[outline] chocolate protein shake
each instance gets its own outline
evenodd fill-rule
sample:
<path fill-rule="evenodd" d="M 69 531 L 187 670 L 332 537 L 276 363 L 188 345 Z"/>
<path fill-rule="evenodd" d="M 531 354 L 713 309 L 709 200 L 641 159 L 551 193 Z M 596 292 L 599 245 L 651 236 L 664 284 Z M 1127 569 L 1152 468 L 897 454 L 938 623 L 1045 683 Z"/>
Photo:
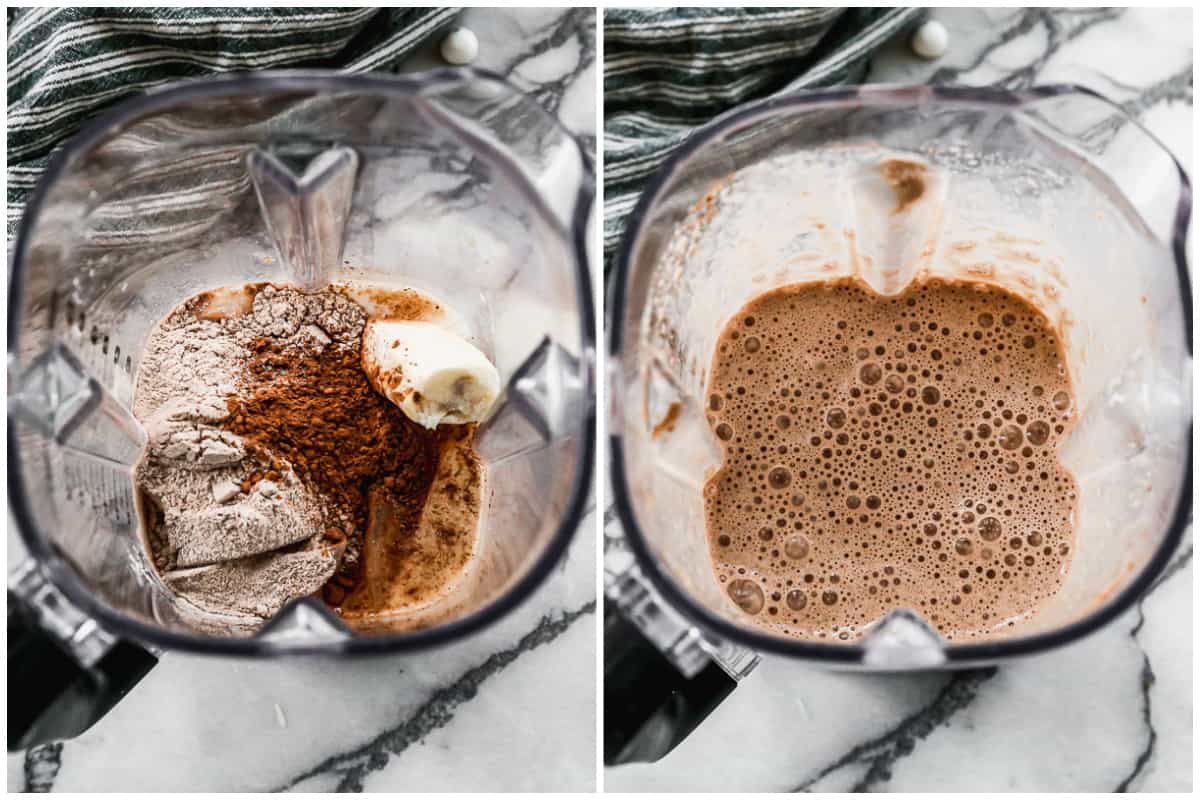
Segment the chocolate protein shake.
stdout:
<path fill-rule="evenodd" d="M 850 640 L 895 607 L 916 609 L 951 641 L 1002 635 L 1028 618 L 1060 588 L 1073 550 L 1077 484 L 1058 458 L 1058 448 L 1074 422 L 1073 395 L 1060 342 L 1046 318 L 1026 301 L 996 286 L 929 280 L 894 296 L 882 296 L 853 280 L 781 287 L 753 299 L 733 316 L 717 341 L 706 400 L 708 421 L 724 453 L 722 466 L 705 482 L 704 497 L 708 542 L 717 578 L 738 608 L 758 625 L 796 638 Z"/>

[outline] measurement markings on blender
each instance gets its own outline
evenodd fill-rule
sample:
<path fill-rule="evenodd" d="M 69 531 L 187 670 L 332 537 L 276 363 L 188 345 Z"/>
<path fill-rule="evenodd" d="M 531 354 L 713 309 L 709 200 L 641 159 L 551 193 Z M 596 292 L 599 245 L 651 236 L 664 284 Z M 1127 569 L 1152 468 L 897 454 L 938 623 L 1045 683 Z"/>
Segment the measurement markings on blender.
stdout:
<path fill-rule="evenodd" d="M 131 349 L 111 340 L 110 334 L 94 322 L 89 331 L 85 312 L 77 307 L 72 298 L 67 298 L 64 303 L 67 330 L 72 331 L 80 346 L 78 354 L 94 375 L 104 381 L 106 385 L 112 385 L 117 373 L 123 372 L 127 376 L 132 377 L 134 364 L 132 358 Z"/>

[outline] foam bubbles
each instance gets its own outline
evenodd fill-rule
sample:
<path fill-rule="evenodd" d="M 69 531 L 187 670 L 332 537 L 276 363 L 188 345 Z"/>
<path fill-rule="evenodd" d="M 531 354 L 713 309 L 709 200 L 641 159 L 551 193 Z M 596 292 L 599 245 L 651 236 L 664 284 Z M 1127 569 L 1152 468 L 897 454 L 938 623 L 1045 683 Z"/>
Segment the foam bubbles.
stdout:
<path fill-rule="evenodd" d="M 1003 290 L 929 282 L 895 297 L 879 297 L 852 283 L 776 289 L 749 302 L 718 341 L 711 371 L 706 413 L 725 459 L 702 493 L 714 564 L 730 597 L 751 623 L 801 638 L 849 640 L 893 607 L 917 607 L 951 640 L 992 636 L 995 620 L 1028 616 L 1058 589 L 1073 544 L 1074 480 L 1057 459 L 1058 447 L 1073 423 L 1073 403 L 1057 338 L 1039 313 Z"/>

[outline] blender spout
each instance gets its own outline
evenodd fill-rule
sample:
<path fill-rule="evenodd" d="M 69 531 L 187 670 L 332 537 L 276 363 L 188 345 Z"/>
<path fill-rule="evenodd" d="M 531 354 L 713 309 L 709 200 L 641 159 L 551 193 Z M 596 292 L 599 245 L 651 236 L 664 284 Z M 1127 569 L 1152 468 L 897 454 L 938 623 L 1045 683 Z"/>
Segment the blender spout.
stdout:
<path fill-rule="evenodd" d="M 854 168 L 849 181 L 851 200 L 850 218 L 854 220 L 854 238 L 851 243 L 857 273 L 875 292 L 885 295 L 897 294 L 910 284 L 915 277 L 929 270 L 931 257 L 941 236 L 943 217 L 949 189 L 949 182 L 945 171 L 909 155 L 884 157 L 877 162 Z"/>
<path fill-rule="evenodd" d="M 934 628 L 919 614 L 907 609 L 895 609 L 882 618 L 863 638 L 864 666 L 880 670 L 908 670 L 938 667 L 945 663 L 944 641 Z"/>
<path fill-rule="evenodd" d="M 264 224 L 293 283 L 307 291 L 318 291 L 327 286 L 341 258 L 359 161 L 358 153 L 348 147 L 335 145 L 310 160 L 300 176 L 273 154 L 260 149 L 252 150 L 247 157 L 247 168 L 254 186 Z"/>

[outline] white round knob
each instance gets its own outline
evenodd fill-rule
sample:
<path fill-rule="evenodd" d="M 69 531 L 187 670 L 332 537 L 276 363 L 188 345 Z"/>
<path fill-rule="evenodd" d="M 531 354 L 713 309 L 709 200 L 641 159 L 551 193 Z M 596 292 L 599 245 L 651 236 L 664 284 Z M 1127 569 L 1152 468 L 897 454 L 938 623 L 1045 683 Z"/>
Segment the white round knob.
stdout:
<path fill-rule="evenodd" d="M 440 48 L 441 55 L 448 63 L 456 65 L 465 65 L 471 63 L 477 57 L 479 46 L 478 38 L 469 28 L 456 28 L 449 33 L 442 42 Z"/>
<path fill-rule="evenodd" d="M 925 59 L 932 60 L 941 57 L 947 51 L 949 40 L 948 31 L 942 23 L 935 20 L 931 20 L 922 24 L 916 31 L 911 40 L 911 48 L 915 54 Z"/>

